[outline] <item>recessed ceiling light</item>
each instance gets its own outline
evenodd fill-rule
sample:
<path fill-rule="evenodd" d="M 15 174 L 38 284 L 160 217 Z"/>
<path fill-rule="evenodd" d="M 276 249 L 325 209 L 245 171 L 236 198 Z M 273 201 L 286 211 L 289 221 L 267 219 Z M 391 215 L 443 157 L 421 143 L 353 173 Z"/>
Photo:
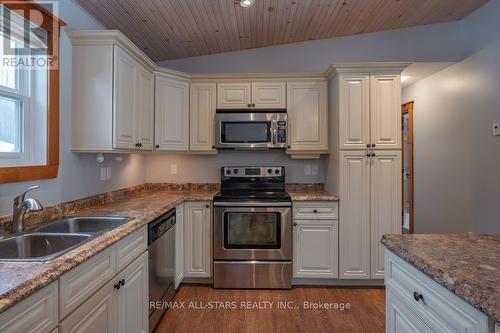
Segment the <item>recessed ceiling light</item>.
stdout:
<path fill-rule="evenodd" d="M 254 6 L 255 0 L 241 0 L 240 3 L 241 6 L 244 7 L 251 7 L 253 4 Z"/>

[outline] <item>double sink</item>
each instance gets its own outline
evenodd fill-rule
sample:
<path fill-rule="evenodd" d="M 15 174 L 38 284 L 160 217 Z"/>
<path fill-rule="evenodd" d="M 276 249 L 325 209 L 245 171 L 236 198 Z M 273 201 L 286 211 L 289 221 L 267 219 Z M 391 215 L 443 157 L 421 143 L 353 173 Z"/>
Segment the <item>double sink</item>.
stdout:
<path fill-rule="evenodd" d="M 111 216 L 93 216 L 91 217 L 75 217 L 58 220 L 51 223 L 34 228 L 27 232 L 0 239 L 0 260 L 7 261 L 44 261 L 53 259 L 81 245 L 93 237 L 118 226 L 129 220 L 127 217 Z"/>

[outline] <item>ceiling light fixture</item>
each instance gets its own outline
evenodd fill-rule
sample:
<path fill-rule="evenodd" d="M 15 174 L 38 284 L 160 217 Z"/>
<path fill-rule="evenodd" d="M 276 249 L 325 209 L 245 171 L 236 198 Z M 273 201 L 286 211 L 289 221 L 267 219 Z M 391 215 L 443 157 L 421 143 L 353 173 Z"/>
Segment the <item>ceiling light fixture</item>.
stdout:
<path fill-rule="evenodd" d="M 247 7 L 251 7 L 253 4 L 254 6 L 255 0 L 241 0 L 240 3 L 241 6 L 247 8 Z"/>

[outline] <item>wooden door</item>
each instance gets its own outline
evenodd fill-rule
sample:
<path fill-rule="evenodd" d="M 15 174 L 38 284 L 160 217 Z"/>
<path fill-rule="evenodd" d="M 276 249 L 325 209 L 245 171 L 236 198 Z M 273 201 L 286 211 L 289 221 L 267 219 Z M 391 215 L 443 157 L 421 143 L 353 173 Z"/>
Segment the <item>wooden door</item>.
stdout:
<path fill-rule="evenodd" d="M 370 97 L 371 101 L 370 106 L 371 111 L 370 128 L 372 149 L 401 149 L 401 85 L 399 73 L 393 75 L 372 75 L 370 83 Z"/>
<path fill-rule="evenodd" d="M 339 131 L 340 149 L 350 150 L 355 149 L 367 149 L 370 144 L 370 77 L 368 73 L 351 74 L 344 73 L 339 75 L 339 99 L 338 103 L 339 111 Z"/>
<path fill-rule="evenodd" d="M 190 151 L 214 151 L 214 140 L 215 117 L 216 107 L 216 83 L 193 83 L 190 87 Z"/>
<path fill-rule="evenodd" d="M 289 82 L 287 85 L 287 104 L 288 116 L 289 148 L 293 151 L 323 151 L 328 150 L 328 135 L 327 82 Z"/>
<path fill-rule="evenodd" d="M 401 151 L 374 151 L 375 156 L 371 157 L 370 180 L 371 178 L 370 193 L 370 218 L 371 240 L 371 279 L 384 279 L 384 246 L 379 242 L 384 234 L 397 234 L 401 232 L 401 180 L 400 176 L 401 170 Z"/>
<path fill-rule="evenodd" d="M 403 216 L 402 223 L 402 228 L 404 233 L 414 233 L 414 149 L 413 126 L 413 108 L 414 102 L 410 102 L 402 105 L 402 162 L 403 166 L 402 183 L 403 192 L 402 194 L 403 198 L 402 211 Z"/>
<path fill-rule="evenodd" d="M 119 47 L 115 45 L 114 50 L 114 80 L 113 109 L 113 148 L 120 149 L 136 149 L 135 130 L 135 118 L 134 114 L 135 110 L 136 82 L 136 73 L 137 63 L 131 56 Z"/>
<path fill-rule="evenodd" d="M 261 109 L 265 108 L 276 109 L 286 108 L 286 82 L 253 82 L 252 85 L 252 106 L 257 109 Z"/>
<path fill-rule="evenodd" d="M 340 211 L 339 226 L 339 277 L 343 279 L 370 279 L 370 157 L 367 157 L 365 151 L 341 151 L 339 156 L 340 170 L 340 183 L 339 196 L 341 200 L 339 207 Z"/>
<path fill-rule="evenodd" d="M 155 86 L 155 149 L 162 151 L 189 151 L 189 83 L 183 81 L 157 76 Z"/>
<path fill-rule="evenodd" d="M 338 278 L 338 221 L 332 220 L 294 220 L 294 249 L 293 254 L 294 272 L 293 276 L 296 278 Z"/>
<path fill-rule="evenodd" d="M 135 118 L 137 128 L 135 141 L 141 145 L 137 148 L 140 150 L 152 150 L 154 142 L 154 76 L 152 72 L 143 67 L 139 66 L 137 72 L 137 82 Z"/>
<path fill-rule="evenodd" d="M 122 271 L 115 279 L 115 283 L 122 281 L 123 283 L 119 289 L 115 289 L 117 312 L 117 331 L 121 333 L 148 333 L 148 316 L 149 302 L 148 279 L 148 253 L 145 252 Z"/>
<path fill-rule="evenodd" d="M 211 207 L 209 202 L 203 201 L 198 202 L 189 202 L 184 205 L 185 212 L 184 229 L 184 256 L 185 260 L 184 267 L 184 271 L 185 277 L 211 277 L 212 273 L 212 245 Z"/>
<path fill-rule="evenodd" d="M 251 83 L 247 82 L 248 83 L 217 83 L 217 109 L 246 109 L 251 107 Z"/>

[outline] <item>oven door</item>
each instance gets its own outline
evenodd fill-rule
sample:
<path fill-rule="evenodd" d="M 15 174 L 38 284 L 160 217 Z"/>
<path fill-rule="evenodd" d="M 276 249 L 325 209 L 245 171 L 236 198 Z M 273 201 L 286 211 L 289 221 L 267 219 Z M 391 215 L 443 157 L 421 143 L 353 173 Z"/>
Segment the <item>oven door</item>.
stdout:
<path fill-rule="evenodd" d="M 237 113 L 216 113 L 216 148 L 240 148 L 244 149 L 257 148 L 273 148 L 275 144 L 276 131 L 277 123 L 276 114 L 268 113 L 254 113 L 241 112 Z"/>
<path fill-rule="evenodd" d="M 291 213 L 291 207 L 222 207 L 214 207 L 214 260 L 291 260 L 292 256 L 292 247 L 291 240 L 292 236 Z"/>

